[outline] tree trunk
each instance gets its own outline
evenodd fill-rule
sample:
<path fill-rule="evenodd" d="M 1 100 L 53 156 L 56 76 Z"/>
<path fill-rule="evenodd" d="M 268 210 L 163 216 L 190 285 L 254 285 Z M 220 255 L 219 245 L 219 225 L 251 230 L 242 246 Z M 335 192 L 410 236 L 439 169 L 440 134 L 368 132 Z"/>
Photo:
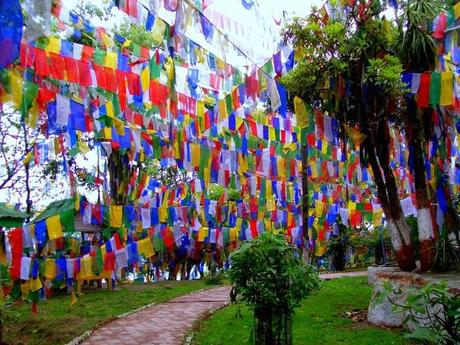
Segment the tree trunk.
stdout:
<path fill-rule="evenodd" d="M 432 268 L 436 249 L 434 229 L 433 228 L 433 221 L 430 210 L 431 202 L 428 192 L 425 165 L 425 160 L 423 140 L 422 121 L 421 116 L 426 115 L 419 113 L 413 97 L 408 100 L 408 116 L 406 130 L 407 137 L 409 146 L 412 148 L 414 165 L 413 166 L 414 181 L 416 193 L 417 223 L 418 227 L 418 234 L 420 245 L 420 255 L 421 271 L 426 272 Z"/>
<path fill-rule="evenodd" d="M 255 307 L 254 312 L 254 328 L 253 332 L 254 342 L 255 345 L 292 345 L 292 314 L 287 310 L 280 310 L 276 308 L 264 307 Z"/>
<path fill-rule="evenodd" d="M 377 194 L 389 226 L 392 245 L 395 252 L 398 265 L 402 271 L 411 271 L 416 267 L 413 247 L 410 238 L 410 230 L 403 216 L 399 198 L 397 192 L 395 180 L 388 161 L 384 159 L 378 159 L 376 153 L 373 141 L 369 135 L 365 143 L 369 161 L 373 172 L 375 182 L 377 186 Z M 386 145 L 385 141 L 381 140 L 382 144 Z"/>

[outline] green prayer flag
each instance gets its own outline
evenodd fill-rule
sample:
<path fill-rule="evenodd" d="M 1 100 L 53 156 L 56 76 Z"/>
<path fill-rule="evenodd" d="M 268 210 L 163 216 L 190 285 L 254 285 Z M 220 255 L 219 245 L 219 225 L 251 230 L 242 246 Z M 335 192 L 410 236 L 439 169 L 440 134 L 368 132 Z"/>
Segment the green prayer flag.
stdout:
<path fill-rule="evenodd" d="M 71 209 L 60 214 L 61 225 L 62 224 L 64 228 L 65 233 L 66 232 L 75 232 L 74 215 L 74 211 L 75 210 Z"/>
<path fill-rule="evenodd" d="M 106 51 L 98 48 L 96 48 L 93 55 L 93 59 L 94 63 L 98 64 L 99 65 L 104 65 L 106 55 Z"/>
<path fill-rule="evenodd" d="M 441 89 L 441 73 L 437 72 L 433 72 L 431 76 L 430 92 L 429 101 L 430 105 L 437 105 L 440 103 Z"/>
<path fill-rule="evenodd" d="M 153 58 L 149 61 L 150 73 L 150 78 L 151 80 L 160 78 L 161 70 L 161 66 L 157 64 L 155 58 Z"/>
<path fill-rule="evenodd" d="M 230 115 L 233 111 L 233 105 L 232 98 L 231 94 L 228 94 L 225 98 L 226 108 L 227 110 L 227 114 Z"/>
<path fill-rule="evenodd" d="M 132 54 L 137 57 L 140 57 L 141 53 L 141 47 L 140 45 L 133 42 L 132 45 Z"/>

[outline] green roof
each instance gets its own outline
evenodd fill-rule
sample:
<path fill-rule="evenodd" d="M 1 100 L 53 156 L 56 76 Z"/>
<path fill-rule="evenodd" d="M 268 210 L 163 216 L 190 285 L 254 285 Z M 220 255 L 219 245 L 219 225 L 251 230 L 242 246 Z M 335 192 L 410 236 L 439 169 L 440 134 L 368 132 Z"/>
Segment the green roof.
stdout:
<path fill-rule="evenodd" d="M 74 210 L 75 204 L 75 202 L 73 198 L 68 198 L 70 199 L 65 199 L 53 202 L 49 204 L 47 208 L 35 217 L 33 221 L 35 223 L 43 220 L 49 217 L 66 212 L 72 210 Z"/>
<path fill-rule="evenodd" d="M 9 207 L 4 203 L 0 203 L 0 226 L 3 227 L 19 227 L 23 225 L 25 219 L 26 219 L 30 216 L 26 213 Z"/>

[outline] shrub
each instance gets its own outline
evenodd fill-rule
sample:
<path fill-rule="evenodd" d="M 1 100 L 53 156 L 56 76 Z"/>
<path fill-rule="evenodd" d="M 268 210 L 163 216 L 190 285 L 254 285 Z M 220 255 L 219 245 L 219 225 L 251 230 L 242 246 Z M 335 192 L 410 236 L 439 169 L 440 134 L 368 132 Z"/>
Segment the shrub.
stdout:
<path fill-rule="evenodd" d="M 319 288 L 319 279 L 317 274 L 311 266 L 302 262 L 299 250 L 286 242 L 283 236 L 270 233 L 264 233 L 253 241 L 243 244 L 240 249 L 230 256 L 232 266 L 228 273 L 233 286 L 231 297 L 234 302 L 238 297 L 254 309 L 254 327 L 252 333 L 252 338 L 255 344 L 268 344 L 273 345 L 292 344 L 292 317 L 294 310 L 307 295 L 312 291 Z"/>

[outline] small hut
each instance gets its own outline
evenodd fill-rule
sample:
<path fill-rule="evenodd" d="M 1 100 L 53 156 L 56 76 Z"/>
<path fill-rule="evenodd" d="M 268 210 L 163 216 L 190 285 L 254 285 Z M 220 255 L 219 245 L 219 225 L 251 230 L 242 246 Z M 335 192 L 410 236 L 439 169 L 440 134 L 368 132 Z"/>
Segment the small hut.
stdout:
<path fill-rule="evenodd" d="M 0 228 L 2 227 L 6 228 L 21 227 L 25 221 L 30 215 L 26 213 L 9 207 L 4 203 L 0 203 Z"/>

